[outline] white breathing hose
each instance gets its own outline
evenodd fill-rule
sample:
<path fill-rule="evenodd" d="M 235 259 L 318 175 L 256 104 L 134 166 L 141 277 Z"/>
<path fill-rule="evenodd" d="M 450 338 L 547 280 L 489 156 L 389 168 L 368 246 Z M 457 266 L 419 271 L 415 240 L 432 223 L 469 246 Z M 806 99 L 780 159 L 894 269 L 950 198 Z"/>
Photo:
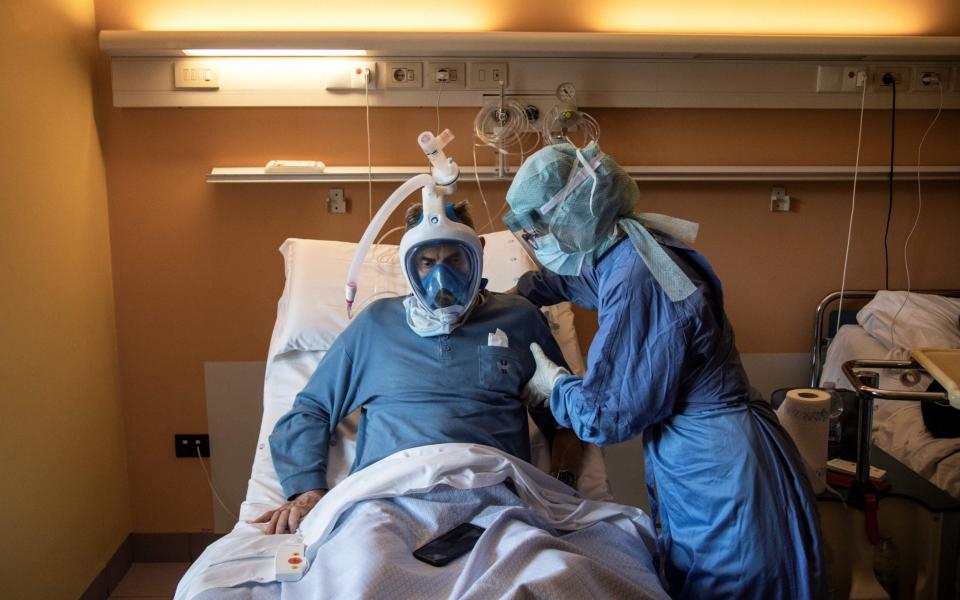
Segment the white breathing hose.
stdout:
<path fill-rule="evenodd" d="M 454 135 L 447 129 L 437 135 L 425 130 L 418 137 L 418 143 L 431 164 L 431 173 L 414 176 L 403 183 L 390 195 L 371 220 L 358 245 L 348 270 L 345 288 L 345 299 L 348 318 L 352 318 L 352 309 L 357 293 L 359 270 L 371 246 L 388 219 L 403 200 L 415 191 L 425 188 L 433 189 L 442 196 L 454 192 L 459 174 L 459 168 L 455 161 L 444 154 L 443 148 L 454 139 Z"/>
<path fill-rule="evenodd" d="M 409 195 L 424 187 L 436 185 L 434 179 L 431 175 L 424 173 L 410 178 L 398 187 L 388 198 L 377 212 L 361 239 L 348 270 L 345 294 L 348 316 L 352 316 L 352 306 L 356 297 L 358 276 L 360 268 L 372 243 L 398 205 L 404 201 Z"/>

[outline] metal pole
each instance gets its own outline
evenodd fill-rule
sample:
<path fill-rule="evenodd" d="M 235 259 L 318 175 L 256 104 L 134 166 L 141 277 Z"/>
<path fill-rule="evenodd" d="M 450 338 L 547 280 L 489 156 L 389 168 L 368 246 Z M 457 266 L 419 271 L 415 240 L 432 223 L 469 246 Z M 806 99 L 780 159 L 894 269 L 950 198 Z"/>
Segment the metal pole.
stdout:
<path fill-rule="evenodd" d="M 858 437 L 858 454 L 856 474 L 856 479 L 860 484 L 865 486 L 869 483 L 870 457 L 872 430 L 872 417 L 874 402 L 872 397 L 864 393 L 858 393 L 859 418 Z M 873 388 L 879 387 L 879 373 L 874 371 L 859 371 L 858 376 L 863 384 Z"/>

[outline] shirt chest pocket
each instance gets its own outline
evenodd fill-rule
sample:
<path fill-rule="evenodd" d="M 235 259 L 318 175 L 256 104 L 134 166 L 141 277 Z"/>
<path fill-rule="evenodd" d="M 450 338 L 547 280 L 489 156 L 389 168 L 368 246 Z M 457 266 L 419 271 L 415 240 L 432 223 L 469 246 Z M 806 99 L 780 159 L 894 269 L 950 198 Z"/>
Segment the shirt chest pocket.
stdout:
<path fill-rule="evenodd" d="M 523 379 L 521 358 L 518 352 L 510 348 L 491 346 L 479 346 L 479 382 L 481 387 L 493 391 L 518 396 L 521 388 L 525 382 Z"/>

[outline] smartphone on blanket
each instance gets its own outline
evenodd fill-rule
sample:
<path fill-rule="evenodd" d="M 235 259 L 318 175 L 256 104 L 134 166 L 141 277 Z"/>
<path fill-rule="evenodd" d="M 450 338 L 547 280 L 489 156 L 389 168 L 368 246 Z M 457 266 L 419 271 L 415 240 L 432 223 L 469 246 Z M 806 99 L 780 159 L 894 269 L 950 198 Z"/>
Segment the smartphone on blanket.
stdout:
<path fill-rule="evenodd" d="M 485 529 L 470 523 L 463 523 L 412 552 L 414 557 L 430 565 L 440 567 L 445 565 L 470 552 Z"/>

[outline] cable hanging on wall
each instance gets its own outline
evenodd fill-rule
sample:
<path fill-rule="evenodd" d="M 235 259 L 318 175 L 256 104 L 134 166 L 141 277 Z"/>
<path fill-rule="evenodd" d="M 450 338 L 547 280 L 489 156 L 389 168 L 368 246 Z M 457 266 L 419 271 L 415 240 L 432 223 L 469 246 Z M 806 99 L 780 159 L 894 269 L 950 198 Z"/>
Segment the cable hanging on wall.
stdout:
<path fill-rule="evenodd" d="M 897 83 L 896 78 L 893 73 L 884 73 L 881 80 L 882 84 L 891 88 L 891 124 L 890 155 L 888 177 L 888 205 L 885 223 L 884 240 L 884 249 L 885 277 L 884 288 L 889 290 L 889 258 L 888 241 L 893 204 L 893 190 L 895 147 L 896 100 L 896 87 Z"/>
<path fill-rule="evenodd" d="M 922 211 L 921 164 L 921 153 L 923 145 L 928 135 L 940 117 L 943 107 L 943 86 L 938 76 L 935 80 L 939 92 L 940 100 L 937 112 L 922 136 L 918 146 L 916 172 L 918 203 L 914 221 L 904 243 L 903 254 L 907 283 L 906 294 L 891 323 L 890 332 L 890 339 L 896 346 L 896 327 L 898 318 L 909 299 L 912 285 L 908 252 L 910 242 L 918 226 Z"/>
<path fill-rule="evenodd" d="M 851 204 L 851 209 L 849 219 L 843 266 L 840 294 L 837 313 L 836 332 L 839 332 L 841 321 L 843 301 L 851 241 L 856 204 L 856 197 L 859 169 L 859 161 L 861 148 L 863 127 L 863 121 L 867 83 L 866 80 L 866 72 L 857 72 L 857 84 L 862 87 L 861 96 L 861 107 L 860 107 L 856 154 L 853 178 L 853 184 Z"/>

